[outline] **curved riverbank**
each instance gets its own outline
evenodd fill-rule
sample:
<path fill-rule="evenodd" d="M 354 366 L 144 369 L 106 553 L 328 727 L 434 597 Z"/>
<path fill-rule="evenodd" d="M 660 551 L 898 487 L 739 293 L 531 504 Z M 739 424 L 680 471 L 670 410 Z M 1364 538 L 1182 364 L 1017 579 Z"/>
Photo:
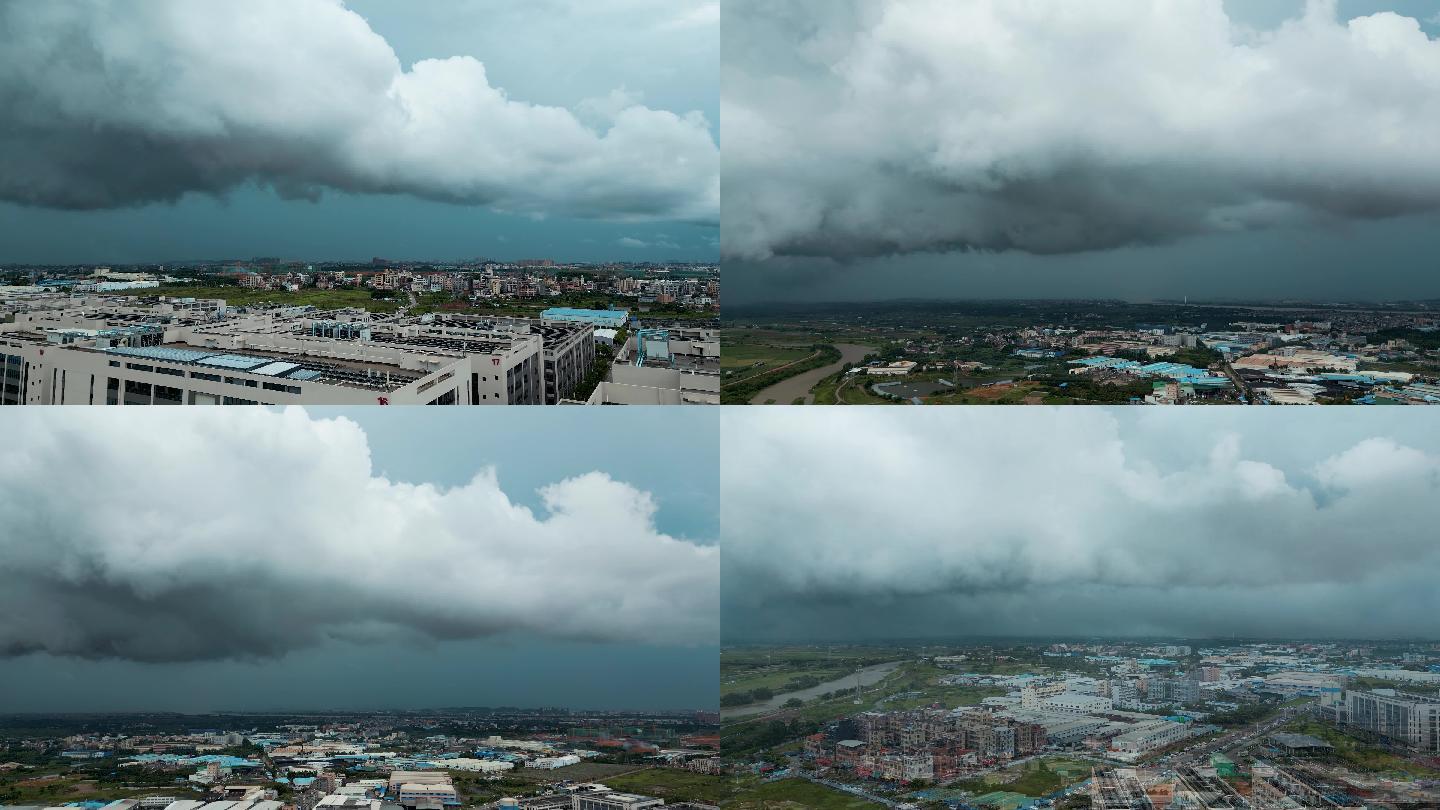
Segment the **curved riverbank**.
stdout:
<path fill-rule="evenodd" d="M 813 404 L 813 398 L 809 391 L 816 383 L 840 370 L 848 363 L 858 363 L 867 355 L 875 352 L 876 348 L 852 344 L 834 344 L 841 354 L 841 359 L 837 362 L 801 373 L 763 389 L 750 399 L 750 404 L 764 404 L 773 400 L 774 404 L 787 405 L 802 397 L 806 404 Z"/>

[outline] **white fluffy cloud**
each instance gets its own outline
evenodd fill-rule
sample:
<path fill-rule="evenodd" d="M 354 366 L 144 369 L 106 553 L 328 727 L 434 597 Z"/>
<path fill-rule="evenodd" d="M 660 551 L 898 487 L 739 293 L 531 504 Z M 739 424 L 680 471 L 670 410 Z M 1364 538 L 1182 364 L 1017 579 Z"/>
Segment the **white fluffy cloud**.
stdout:
<path fill-rule="evenodd" d="M 1169 241 L 1186 235 L 1379 218 L 1440 208 L 1440 43 L 1429 39 L 1416 20 L 1389 12 L 1341 21 L 1334 0 L 1310 0 L 1304 14 L 1271 31 L 1254 31 L 1229 18 L 1220 0 L 890 0 L 731 0 L 725 8 L 722 83 L 724 254 L 756 260 L 775 255 L 850 257 L 963 248 L 1060 253 Z"/>
<path fill-rule="evenodd" d="M 556 482 L 542 492 L 544 511 L 538 514 L 510 500 L 492 469 L 453 489 L 388 480 L 373 473 L 365 432 L 347 419 L 315 419 L 302 410 L 187 411 L 183 416 L 140 409 L 126 412 L 123 424 L 111 412 L 27 412 L 8 413 L 0 470 L 0 655 L 33 652 L 152 661 L 269 657 L 334 639 L 472 639 L 511 631 L 527 637 L 658 643 L 713 643 L 718 633 L 718 549 L 665 535 L 654 526 L 655 503 L 648 494 L 598 472 Z"/>
<path fill-rule="evenodd" d="M 848 411 L 820 415 L 777 409 L 724 415 L 722 538 L 727 635 L 782 625 L 807 609 L 867 606 L 867 619 L 883 625 L 885 605 L 896 606 L 891 635 L 919 630 L 905 604 L 951 599 L 956 632 L 1126 634 L 1168 615 L 1169 631 L 1233 634 L 1310 631 L 1396 633 L 1433 631 L 1440 552 L 1429 529 L 1440 521 L 1440 458 L 1422 430 L 1404 439 L 1382 434 L 1356 440 L 1335 435 L 1345 413 L 1282 427 L 1255 410 L 1213 421 L 1195 413 L 1144 424 L 1097 409 Z M 1308 459 L 1285 458 L 1284 442 L 1305 448 Z M 1099 608 L 1088 616 L 1081 608 L 1092 600 Z"/>
<path fill-rule="evenodd" d="M 519 212 L 628 220 L 675 219 L 714 223 L 719 202 L 718 149 L 703 114 L 650 109 L 628 90 L 571 110 L 516 100 L 491 83 L 482 62 L 470 57 L 427 59 L 405 67 L 387 42 L 339 0 L 257 0 L 240 4 L 165 0 L 132 4 L 77 0 L 40 3 L 0 1 L 0 105 L 7 119 L 0 129 L 0 199 L 59 208 L 107 208 L 177 198 L 187 192 L 219 193 L 250 180 L 265 183 L 290 196 L 313 196 L 327 189 L 361 193 L 395 193 Z"/>

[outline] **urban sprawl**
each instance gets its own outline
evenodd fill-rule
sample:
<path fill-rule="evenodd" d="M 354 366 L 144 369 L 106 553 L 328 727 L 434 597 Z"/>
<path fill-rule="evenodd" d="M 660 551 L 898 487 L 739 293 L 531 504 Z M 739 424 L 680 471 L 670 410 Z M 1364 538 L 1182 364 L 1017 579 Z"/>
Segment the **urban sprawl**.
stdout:
<path fill-rule="evenodd" d="M 754 782 L 753 795 L 804 788 L 895 807 L 943 807 L 994 810 L 1059 807 L 1075 810 L 1362 808 L 1440 806 L 1440 644 L 1296 643 L 1164 644 L 1070 643 L 886 650 L 857 647 L 736 648 L 723 652 L 722 746 L 730 771 Z"/>
<path fill-rule="evenodd" d="M 548 260 L 419 267 L 377 259 L 370 265 L 303 265 L 262 258 L 246 265 L 118 270 L 106 267 L 11 270 L 0 274 L 12 283 L 0 287 L 0 404 L 394 404 L 467 405 L 570 404 L 714 404 L 719 402 L 718 269 L 712 266 L 618 266 L 558 265 Z"/>
<path fill-rule="evenodd" d="M 178 715 L 22 716 L 2 718 L 5 737 L 0 739 L 0 807 L 15 810 L 67 807 L 85 810 L 454 810 L 504 808 L 531 810 L 641 810 L 660 806 L 693 810 L 711 809 L 719 765 L 713 713 L 659 714 L 582 713 L 560 710 L 460 710 L 446 713 L 205 717 L 233 724 L 222 728 L 189 728 L 187 724 L 204 721 Z"/>
<path fill-rule="evenodd" d="M 727 322 L 725 341 L 728 354 L 722 385 L 726 402 L 804 404 L 1274 404 L 1440 404 L 1440 314 L 1427 307 L 1276 307 L 1128 305 L 1108 301 L 980 304 L 972 307 L 843 308 L 784 319 L 754 315 Z M 797 388 L 796 377 L 810 374 Z"/>

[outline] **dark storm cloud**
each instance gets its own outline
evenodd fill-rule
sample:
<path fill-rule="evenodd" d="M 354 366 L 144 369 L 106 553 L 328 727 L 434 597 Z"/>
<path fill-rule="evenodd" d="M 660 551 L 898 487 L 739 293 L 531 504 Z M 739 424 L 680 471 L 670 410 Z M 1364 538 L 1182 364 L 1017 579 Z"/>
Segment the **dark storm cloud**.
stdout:
<path fill-rule="evenodd" d="M 722 76 L 724 254 L 751 261 L 776 256 L 855 258 L 918 252 L 993 251 L 1063 254 L 1169 242 L 1188 236 L 1382 219 L 1440 208 L 1440 47 L 1415 19 L 1387 12 L 1341 21 L 1334 0 L 1311 0 L 1302 13 L 1271 30 L 1257 30 L 1230 17 L 1222 0 L 1014 3 L 1003 0 L 900 0 L 886 3 L 738 0 L 726 6 Z"/>
<path fill-rule="evenodd" d="M 727 638 L 1000 634 L 1367 635 L 1432 635 L 1440 599 L 1430 584 L 1440 572 L 1440 552 L 1427 529 L 1440 518 L 1440 450 L 1418 421 L 1381 430 L 1339 429 L 1345 413 L 1274 420 L 1236 415 L 1135 418 L 1092 409 L 907 412 L 871 411 L 816 415 L 779 410 L 725 414 L 722 470 L 723 622 Z"/>
<path fill-rule="evenodd" d="M 92 0 L 60 0 L 44 3 L 2 0 L 0 9 L 0 200 L 61 209 L 104 209 L 179 199 L 188 192 L 219 194 L 251 181 L 268 186 L 286 198 L 314 198 L 326 191 L 399 194 L 528 214 L 627 220 L 674 219 L 714 224 L 718 206 L 718 149 L 703 115 L 651 109 L 636 94 L 619 91 L 571 109 L 520 102 L 491 84 L 483 64 L 473 58 L 426 59 L 404 68 L 387 42 L 338 0 L 273 0 L 225 5 L 167 0 L 124 6 Z"/>
<path fill-rule="evenodd" d="M 540 489 L 538 510 L 519 505 L 501 489 L 494 470 L 483 470 L 458 487 L 393 481 L 373 471 L 367 435 L 349 419 L 316 419 L 302 411 L 239 410 L 187 414 L 127 413 L 123 430 L 112 414 L 44 411 L 9 414 L 0 469 L 0 657 L 37 653 L 84 658 L 158 662 L 272 658 L 337 640 L 364 643 L 474 639 L 513 633 L 538 639 L 673 644 L 712 644 L 717 631 L 718 550 L 659 532 L 653 496 L 595 471 L 557 481 Z"/>

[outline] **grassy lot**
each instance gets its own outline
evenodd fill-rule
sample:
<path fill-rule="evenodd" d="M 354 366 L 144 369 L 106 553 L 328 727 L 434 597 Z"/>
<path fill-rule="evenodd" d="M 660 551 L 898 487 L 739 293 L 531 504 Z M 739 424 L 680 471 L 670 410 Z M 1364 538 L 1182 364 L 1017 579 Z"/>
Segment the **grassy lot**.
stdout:
<path fill-rule="evenodd" d="M 726 330 L 721 337 L 722 393 L 726 395 L 725 402 L 729 404 L 746 404 L 752 396 L 770 385 L 812 369 L 836 362 L 840 359 L 840 352 L 827 342 L 800 343 L 801 335 L 757 335 Z"/>
<path fill-rule="evenodd" d="M 733 372 L 739 377 L 762 372 L 803 358 L 813 353 L 809 346 L 791 346 L 771 344 L 747 343 L 731 344 L 725 342 L 721 360 L 721 368 L 728 373 Z"/>
<path fill-rule="evenodd" d="M 297 292 L 249 289 L 236 286 L 204 285 L 163 285 L 158 288 L 140 289 L 120 291 L 114 294 L 135 297 L 162 295 L 174 297 L 223 298 L 231 306 L 270 304 L 282 306 L 297 306 L 312 305 L 324 310 L 348 307 L 358 307 L 374 312 L 391 312 L 409 299 L 399 292 L 390 300 L 372 298 L 370 291 L 361 289 L 339 289 L 333 290 L 303 289 Z"/>
<path fill-rule="evenodd" d="M 848 670 L 913 656 L 913 651 L 903 647 L 871 646 L 793 645 L 786 646 L 727 647 L 721 652 L 721 676 L 728 673 L 771 666 L 791 666 L 802 668 L 807 665 L 828 668 L 834 667 Z"/>
<path fill-rule="evenodd" d="M 1007 690 L 991 687 L 966 687 L 943 685 L 938 682 L 940 678 L 953 672 L 933 665 L 911 662 L 906 664 L 886 682 L 887 692 L 891 694 L 906 693 L 919 693 L 907 698 L 886 701 L 883 705 L 886 710 L 902 710 L 939 703 L 948 708 L 977 705 L 986 697 L 1002 696 Z"/>
<path fill-rule="evenodd" d="M 591 782 L 599 781 L 608 784 L 617 776 L 646 770 L 633 765 L 618 765 L 598 763 L 581 763 L 576 765 L 554 770 L 522 769 L 507 771 L 498 779 L 489 779 L 477 773 L 461 771 L 451 771 L 450 773 L 463 802 L 471 806 L 492 802 L 507 796 L 519 797 L 538 794 L 549 784 L 562 781 Z"/>
<path fill-rule="evenodd" d="M 731 810 L 799 810 L 803 808 L 813 808 L 817 810 L 870 810 L 878 805 L 869 801 L 807 781 L 798 779 L 786 779 L 772 782 L 763 782 L 741 790 L 724 805 Z"/>
<path fill-rule="evenodd" d="M 756 672 L 738 676 L 733 679 L 723 681 L 721 687 L 721 695 L 744 691 L 748 692 L 761 687 L 769 688 L 777 694 L 786 691 L 785 687 L 792 679 L 802 676 L 812 676 L 818 678 L 823 683 L 847 674 L 853 670 L 842 668 L 793 668 L 787 667 Z"/>
<path fill-rule="evenodd" d="M 889 710 L 902 710 L 916 708 L 938 703 L 948 709 L 979 705 L 985 697 L 1000 697 L 1007 693 L 1005 689 L 986 687 L 958 687 L 934 685 L 921 690 L 922 696 L 885 702 L 884 707 Z"/>
<path fill-rule="evenodd" d="M 542 782 L 547 783 L 563 781 L 572 781 L 581 782 L 600 781 L 604 782 L 617 775 L 642 770 L 641 766 L 631 765 L 583 762 L 578 764 L 551 770 L 524 768 L 513 771 L 514 778 L 528 782 Z"/>
<path fill-rule="evenodd" d="M 614 789 L 664 798 L 667 803 L 692 801 L 715 804 L 732 797 L 736 790 L 733 781 L 727 777 L 707 775 L 672 769 L 651 768 L 603 780 L 605 784 Z"/>
<path fill-rule="evenodd" d="M 1014 792 L 1036 797 L 1047 795 L 1069 785 L 1080 782 L 1089 777 L 1091 765 L 1084 762 L 1058 757 L 1047 757 L 1016 768 L 1009 769 L 990 775 L 985 781 L 990 784 Z"/>
<path fill-rule="evenodd" d="M 734 648 L 725 650 L 721 658 L 721 696 L 741 692 L 749 692 L 759 688 L 767 688 L 778 694 L 787 691 L 795 691 L 789 686 L 792 679 L 803 677 L 812 678 L 822 683 L 847 675 L 863 667 L 906 656 L 905 651 L 875 648 L 848 648 L 836 649 L 797 647 L 776 647 L 772 648 Z"/>
<path fill-rule="evenodd" d="M 1335 747 L 1335 756 L 1344 764 L 1356 771 L 1384 774 L 1403 779 L 1440 779 L 1440 770 L 1424 766 L 1350 736 L 1333 726 L 1304 718 L 1300 718 L 1286 724 L 1285 730 L 1317 737 L 1324 740 Z"/>
<path fill-rule="evenodd" d="M 250 289 L 231 285 L 178 284 L 152 288 L 120 291 L 113 294 L 134 297 L 162 295 L 177 297 L 222 298 L 230 305 L 241 306 L 268 304 L 284 306 L 312 305 L 322 309 L 357 307 L 373 312 L 388 313 L 409 302 L 404 292 L 396 292 L 388 299 L 372 298 L 370 290 L 353 288 L 326 290 L 308 288 L 295 292 Z M 629 299 L 600 296 L 548 298 L 531 301 L 510 300 L 489 305 L 470 306 L 467 302 L 457 301 L 448 293 L 423 293 L 417 295 L 417 305 L 410 314 L 434 312 L 477 315 L 535 317 L 543 310 L 558 306 L 603 309 L 613 306 L 629 310 L 644 321 L 662 323 L 677 321 L 706 321 L 715 319 L 715 313 L 698 312 L 671 307 L 654 307 L 648 312 L 640 312 Z"/>
<path fill-rule="evenodd" d="M 116 783 L 101 783 L 83 774 L 63 775 L 53 779 L 37 778 L 28 774 L 9 774 L 0 778 L 0 804 L 55 806 L 74 801 L 97 800 L 108 801 L 147 795 L 175 793 L 189 793 L 189 789 L 171 784 L 161 785 L 131 785 Z"/>
<path fill-rule="evenodd" d="M 933 396 L 926 399 L 929 404 L 1025 404 L 1025 400 L 1033 395 L 1040 395 L 1044 387 L 1038 383 L 1026 381 L 1017 383 L 1001 383 L 979 386 L 952 393 Z"/>

